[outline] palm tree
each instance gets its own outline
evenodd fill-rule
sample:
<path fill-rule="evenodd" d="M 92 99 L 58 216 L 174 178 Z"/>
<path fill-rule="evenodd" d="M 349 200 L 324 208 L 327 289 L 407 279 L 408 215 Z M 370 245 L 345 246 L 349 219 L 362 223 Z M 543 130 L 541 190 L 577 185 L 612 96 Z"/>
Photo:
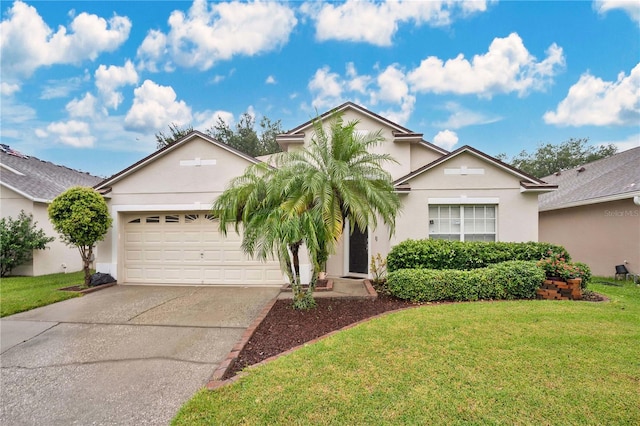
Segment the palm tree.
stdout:
<path fill-rule="evenodd" d="M 353 232 L 356 226 L 363 232 L 370 226 L 377 226 L 378 217 L 389 226 L 392 235 L 395 224 L 395 217 L 400 208 L 400 201 L 394 190 L 391 175 L 383 168 L 383 164 L 396 161 L 388 154 L 379 154 L 372 152 L 373 147 L 385 140 L 380 132 L 362 134 L 355 131 L 359 121 L 352 121 L 345 124 L 341 115 L 336 114 L 329 119 L 328 132 L 320 120 L 314 121 L 314 134 L 309 147 L 295 152 L 281 154 L 275 158 L 275 163 L 281 172 L 282 187 L 287 188 L 288 196 L 284 204 L 285 208 L 299 213 L 311 211 L 320 216 L 323 224 L 322 233 L 314 264 L 313 286 L 317 275 L 342 236 L 347 218 L 350 225 L 349 233 Z"/>
<path fill-rule="evenodd" d="M 307 309 L 315 305 L 312 295 L 318 273 L 342 236 L 347 218 L 350 223 L 349 233 L 357 226 L 362 232 L 369 226 L 376 226 L 379 217 L 393 231 L 400 202 L 393 190 L 392 177 L 382 166 L 385 162 L 394 161 L 388 154 L 376 154 L 369 151 L 384 139 L 380 132 L 364 135 L 356 133 L 357 120 L 345 125 L 340 115 L 335 115 L 329 119 L 329 133 L 318 118 L 314 123 L 314 136 L 309 147 L 299 151 L 277 154 L 274 158 L 276 169 L 260 164 L 249 167 L 245 174 L 233 180 L 228 189 L 214 202 L 213 209 L 219 220 L 220 231 L 226 233 L 227 224 L 234 223 L 236 232 L 240 232 L 240 224 L 244 226 L 242 247 L 249 255 L 264 259 L 276 254 L 283 270 L 289 278 L 293 291 L 295 308 Z M 299 250 L 304 244 L 313 262 L 313 275 L 308 289 L 303 292 L 299 276 Z"/>
<path fill-rule="evenodd" d="M 318 250 L 318 238 L 323 236 L 322 231 L 318 229 L 322 222 L 312 215 L 314 211 L 296 212 L 286 208 L 287 189 L 282 186 L 281 172 L 262 163 L 248 168 L 243 175 L 233 180 L 226 191 L 215 201 L 212 210 L 219 220 L 219 227 L 222 233 L 226 235 L 228 224 L 234 224 L 236 232 L 241 233 L 240 225 L 243 225 L 242 249 L 251 256 L 266 260 L 276 254 L 282 269 L 289 279 L 293 293 L 293 307 L 299 309 L 308 309 L 316 305 L 311 292 L 303 292 L 300 279 L 299 256 L 300 247 L 304 244 L 313 257 Z"/>

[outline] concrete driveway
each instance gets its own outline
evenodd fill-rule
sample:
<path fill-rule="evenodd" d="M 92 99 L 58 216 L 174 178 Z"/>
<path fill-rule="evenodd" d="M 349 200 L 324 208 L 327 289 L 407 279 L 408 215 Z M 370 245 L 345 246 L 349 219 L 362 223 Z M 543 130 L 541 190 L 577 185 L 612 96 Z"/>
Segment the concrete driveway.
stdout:
<path fill-rule="evenodd" d="M 0 322 L 0 384 L 1 400 L 0 425 L 167 425 L 182 404 L 207 382 L 215 369 L 268 302 L 280 292 L 276 288 L 146 286 L 116 286 L 80 297 L 4 318 Z"/>

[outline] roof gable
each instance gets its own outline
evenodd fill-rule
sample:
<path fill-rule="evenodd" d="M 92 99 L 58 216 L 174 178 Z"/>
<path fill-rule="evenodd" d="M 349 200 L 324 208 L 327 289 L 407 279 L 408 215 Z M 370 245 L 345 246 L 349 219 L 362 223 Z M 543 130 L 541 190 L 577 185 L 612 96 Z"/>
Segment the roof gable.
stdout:
<path fill-rule="evenodd" d="M 49 202 L 67 189 L 74 186 L 92 186 L 100 182 L 101 178 L 57 164 L 41 160 L 35 157 L 15 154 L 15 152 L 4 148 L 0 152 L 0 184 L 32 201 L 41 202 Z"/>
<path fill-rule="evenodd" d="M 551 175 L 543 179 L 558 186 L 558 191 L 551 194 L 546 194 L 540 197 L 540 210 L 543 211 L 629 198 L 640 195 L 640 147 L 636 147 L 596 161 Z"/>
<path fill-rule="evenodd" d="M 367 109 L 362 106 L 349 101 L 323 113 L 317 119 L 323 120 L 336 113 L 342 113 L 348 110 L 354 111 L 368 118 L 384 127 L 388 127 L 396 140 L 410 139 L 419 141 L 418 143 L 425 148 L 433 150 L 443 155 L 448 153 L 448 151 L 422 139 L 422 134 L 416 133 L 405 127 L 391 121 L 386 118 Z M 305 131 L 311 130 L 316 117 L 292 129 L 285 133 L 278 135 L 277 139 L 279 143 L 300 142 L 304 139 Z"/>
<path fill-rule="evenodd" d="M 209 143 L 243 159 L 250 163 L 255 164 L 262 162 L 253 157 L 216 140 L 205 134 L 197 130 L 193 130 L 188 134 L 174 143 L 158 150 L 128 167 L 97 184 L 95 187 L 98 190 L 108 191 L 110 186 L 130 175 L 134 174 L 145 167 L 170 153 L 180 149 L 183 146 L 196 139 L 204 140 Z"/>
<path fill-rule="evenodd" d="M 410 180 L 424 173 L 465 153 L 472 155 L 485 161 L 499 169 L 520 179 L 523 190 L 552 190 L 556 188 L 556 185 L 551 185 L 522 171 L 480 151 L 467 145 L 462 147 L 441 157 L 430 163 L 396 180 L 394 183 L 395 187 L 406 186 Z"/>

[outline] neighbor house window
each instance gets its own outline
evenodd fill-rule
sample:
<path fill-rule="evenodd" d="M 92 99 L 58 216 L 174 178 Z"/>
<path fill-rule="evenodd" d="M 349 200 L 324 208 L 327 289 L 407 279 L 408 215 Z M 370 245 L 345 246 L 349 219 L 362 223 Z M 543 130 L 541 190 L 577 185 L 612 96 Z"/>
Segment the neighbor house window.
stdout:
<path fill-rule="evenodd" d="M 496 241 L 497 217 L 496 213 L 497 209 L 497 205 L 429 205 L 429 237 L 435 239 L 466 241 Z"/>

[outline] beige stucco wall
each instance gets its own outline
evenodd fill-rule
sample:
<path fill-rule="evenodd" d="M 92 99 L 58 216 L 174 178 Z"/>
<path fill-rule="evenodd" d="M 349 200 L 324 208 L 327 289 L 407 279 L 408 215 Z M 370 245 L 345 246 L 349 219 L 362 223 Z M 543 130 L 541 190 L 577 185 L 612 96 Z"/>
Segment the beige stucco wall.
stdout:
<path fill-rule="evenodd" d="M 180 211 L 185 212 L 208 211 L 215 200 L 226 188 L 231 179 L 242 174 L 251 163 L 246 159 L 239 156 L 196 136 L 195 138 L 158 158 L 113 184 L 107 200 L 114 224 L 104 240 L 98 246 L 97 267 L 99 271 L 109 273 L 116 278 L 121 274 L 118 253 L 123 251 L 124 245 L 120 238 L 123 228 L 122 218 L 132 212 L 161 212 Z M 181 165 L 181 161 L 189 161 L 197 158 L 204 160 L 216 160 L 214 165 L 189 166 Z"/>
<path fill-rule="evenodd" d="M 519 178 L 496 167 L 487 161 L 465 152 L 421 174 L 410 181 L 411 193 L 400 195 L 403 202 L 403 208 L 396 221 L 396 232 L 391 241 L 392 246 L 408 238 L 417 239 L 428 238 L 429 220 L 428 210 L 430 198 L 450 199 L 450 202 L 437 204 L 498 204 L 497 215 L 497 240 L 518 242 L 527 241 L 538 241 L 537 194 L 521 193 Z M 483 169 L 484 175 L 445 175 L 445 169 L 456 169 L 463 166 L 475 169 Z"/>
<path fill-rule="evenodd" d="M 631 199 L 622 200 L 556 210 L 540 212 L 539 217 L 539 240 L 562 245 L 569 251 L 573 260 L 583 262 L 590 266 L 594 275 L 605 276 L 614 276 L 615 266 L 627 261 L 627 269 L 635 273 L 640 273 L 640 206 L 635 205 Z"/>
<path fill-rule="evenodd" d="M 43 250 L 34 250 L 33 260 L 13 270 L 11 274 L 16 275 L 36 276 L 64 272 L 63 263 L 67 267 L 65 272 L 74 272 L 82 269 L 82 263 L 80 255 L 76 248 L 70 247 L 61 242 L 48 218 L 47 203 L 34 202 L 7 188 L 0 186 L 0 212 L 3 218 L 9 216 L 15 219 L 22 209 L 27 214 L 32 214 L 37 227 L 44 230 L 47 236 L 56 237 L 54 241 L 48 244 L 48 248 Z"/>

